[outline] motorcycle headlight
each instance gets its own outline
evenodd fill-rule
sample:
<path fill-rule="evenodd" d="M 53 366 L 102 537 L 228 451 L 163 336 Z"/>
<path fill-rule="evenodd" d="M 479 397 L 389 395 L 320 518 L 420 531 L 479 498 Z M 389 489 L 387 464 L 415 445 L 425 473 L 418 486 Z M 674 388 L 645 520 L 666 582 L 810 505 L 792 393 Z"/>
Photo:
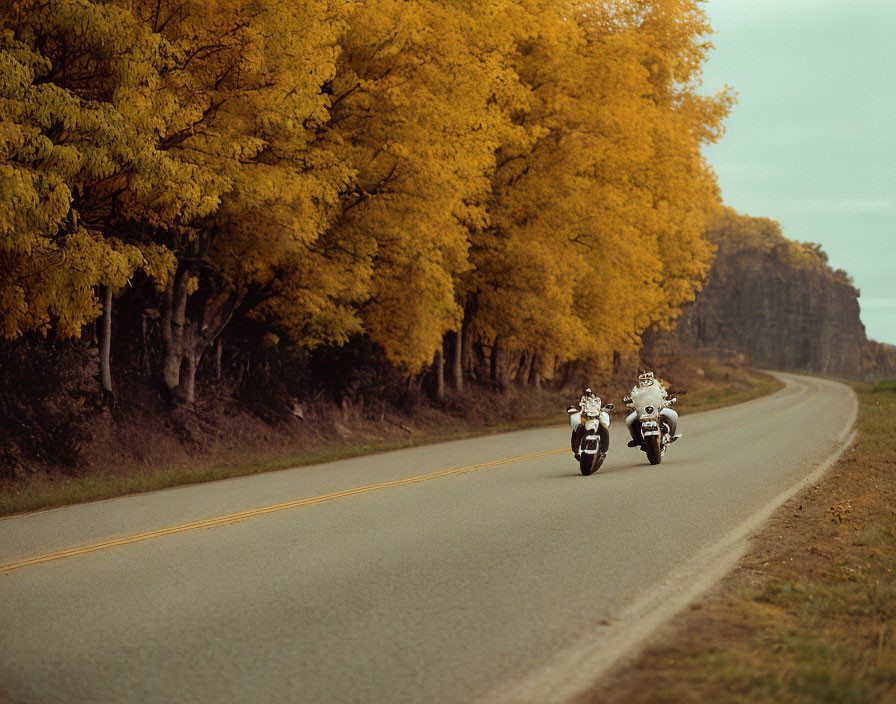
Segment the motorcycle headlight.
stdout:
<path fill-rule="evenodd" d="M 646 413 L 651 414 L 655 412 L 655 407 L 651 405 L 647 405 L 645 409 Z"/>

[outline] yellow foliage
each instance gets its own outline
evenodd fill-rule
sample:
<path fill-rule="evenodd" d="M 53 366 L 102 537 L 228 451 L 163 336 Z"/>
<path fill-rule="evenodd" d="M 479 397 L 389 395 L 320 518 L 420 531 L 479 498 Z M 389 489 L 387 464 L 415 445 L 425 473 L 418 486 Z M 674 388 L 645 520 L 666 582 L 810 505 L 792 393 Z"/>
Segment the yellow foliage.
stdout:
<path fill-rule="evenodd" d="M 695 91 L 710 30 L 697 0 L 307 0 L 128 0 L 21 0 L 0 10 L 0 317 L 5 337 L 51 327 L 72 336 L 100 313 L 94 290 L 106 284 L 118 292 L 136 275 L 147 276 L 161 289 L 176 278 L 186 294 L 216 302 L 250 301 L 251 315 L 266 321 L 274 337 L 304 346 L 344 343 L 351 335 L 366 334 L 410 375 L 430 365 L 447 332 L 467 327 L 479 343 L 537 355 L 545 375 L 560 361 L 597 358 L 637 347 L 646 328 L 669 324 L 700 287 L 713 255 L 704 234 L 706 215 L 718 207 L 718 190 L 699 147 L 718 138 L 732 99 L 728 91 L 707 99 Z"/>
<path fill-rule="evenodd" d="M 560 360 L 595 358 L 638 346 L 641 333 L 650 326 L 667 324 L 698 289 L 710 265 L 712 249 L 703 237 L 705 213 L 716 205 L 717 195 L 712 175 L 699 152 L 702 142 L 715 138 L 731 99 L 725 94 L 709 100 L 693 95 L 693 83 L 707 47 L 702 36 L 708 27 L 695 2 L 518 3 L 518 52 L 513 56 L 515 69 L 531 95 L 524 113 L 516 117 L 535 139 L 528 144 L 502 148 L 493 182 L 491 231 L 475 238 L 471 256 L 476 268 L 464 287 L 475 300 L 477 333 L 486 343 L 498 337 L 510 349 L 533 350 Z"/>
<path fill-rule="evenodd" d="M 134 123 L 120 107 L 156 83 L 164 64 L 164 47 L 127 12 L 114 6 L 65 0 L 21 2 L 0 12 L 0 153 L 4 156 L 0 174 L 0 315 L 3 335 L 13 338 L 29 330 L 47 331 L 52 324 L 61 336 L 78 336 L 82 326 L 100 314 L 94 288 L 107 285 L 120 290 L 139 269 L 163 284 L 172 269 L 173 260 L 156 246 L 143 241 L 127 243 L 110 228 L 108 191 L 119 189 L 135 200 L 140 193 L 121 188 L 125 173 L 136 183 L 157 183 L 161 177 L 170 191 L 178 187 L 171 163 L 155 149 L 150 110 L 141 113 L 142 122 Z M 176 212 L 183 215 L 185 204 L 181 203 Z"/>

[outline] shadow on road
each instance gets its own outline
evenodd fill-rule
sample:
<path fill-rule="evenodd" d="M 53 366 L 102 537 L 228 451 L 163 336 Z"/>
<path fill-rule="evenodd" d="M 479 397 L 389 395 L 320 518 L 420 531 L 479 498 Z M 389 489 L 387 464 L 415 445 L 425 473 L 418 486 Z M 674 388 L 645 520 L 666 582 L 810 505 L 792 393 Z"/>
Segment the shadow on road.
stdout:
<path fill-rule="evenodd" d="M 622 465 L 602 466 L 598 471 L 590 476 L 595 477 L 606 474 L 612 474 L 642 468 L 648 468 L 652 466 L 646 462 L 624 464 Z M 571 464 L 568 470 L 552 475 L 557 478 L 573 478 L 586 479 L 591 477 L 583 477 L 575 464 Z"/>

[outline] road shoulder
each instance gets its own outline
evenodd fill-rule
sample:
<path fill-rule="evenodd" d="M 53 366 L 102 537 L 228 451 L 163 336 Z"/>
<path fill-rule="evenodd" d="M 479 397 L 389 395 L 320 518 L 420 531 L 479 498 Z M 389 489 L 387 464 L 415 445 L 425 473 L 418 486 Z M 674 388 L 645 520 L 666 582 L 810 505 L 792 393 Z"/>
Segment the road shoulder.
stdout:
<path fill-rule="evenodd" d="M 574 700 L 576 704 L 627 702 L 780 701 L 892 701 L 896 693 L 896 433 L 896 390 L 881 384 L 876 391 L 869 386 L 857 386 L 860 406 L 856 441 L 827 473 L 790 498 L 752 539 L 749 550 L 729 575 L 702 597 L 695 600 L 653 635 L 641 653 L 607 673 L 590 691 Z"/>

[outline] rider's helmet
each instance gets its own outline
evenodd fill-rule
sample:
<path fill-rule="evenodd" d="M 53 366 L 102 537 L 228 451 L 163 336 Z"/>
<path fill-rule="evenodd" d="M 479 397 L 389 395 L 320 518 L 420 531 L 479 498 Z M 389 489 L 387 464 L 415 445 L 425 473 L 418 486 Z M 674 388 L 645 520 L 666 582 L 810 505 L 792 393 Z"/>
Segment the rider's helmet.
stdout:
<path fill-rule="evenodd" d="M 642 389 L 648 387 L 653 384 L 655 380 L 654 375 L 652 371 L 644 371 L 638 376 L 639 385 Z"/>
<path fill-rule="evenodd" d="M 582 395 L 588 397 L 593 396 L 593 391 L 589 388 L 585 388 Z"/>

